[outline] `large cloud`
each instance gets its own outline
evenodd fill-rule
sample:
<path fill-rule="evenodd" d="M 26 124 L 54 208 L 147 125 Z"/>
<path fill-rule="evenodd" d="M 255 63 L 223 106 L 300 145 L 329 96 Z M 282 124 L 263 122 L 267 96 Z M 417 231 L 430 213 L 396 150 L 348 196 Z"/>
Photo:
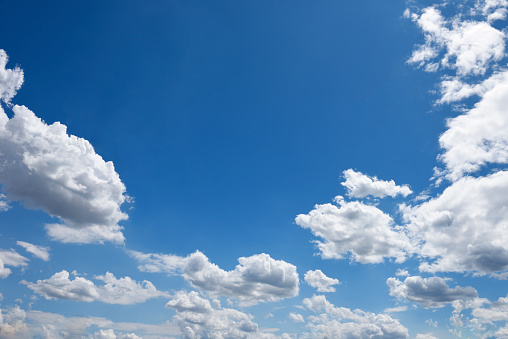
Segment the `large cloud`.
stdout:
<path fill-rule="evenodd" d="M 397 297 L 399 299 L 406 299 L 410 301 L 415 302 L 426 308 L 437 308 L 442 307 L 449 303 L 459 300 L 470 300 L 479 298 L 476 290 L 469 286 L 464 288 L 457 286 L 451 289 L 442 278 L 438 277 L 423 278 L 419 276 L 409 276 L 402 282 L 395 278 L 389 278 L 386 283 L 390 288 L 390 295 Z"/>
<path fill-rule="evenodd" d="M 376 177 L 371 177 L 351 169 L 349 169 L 343 172 L 345 180 L 346 181 L 340 184 L 347 188 L 349 197 L 359 198 L 363 198 L 370 196 L 381 198 L 388 196 L 394 197 L 398 195 L 406 196 L 412 193 L 411 189 L 406 185 L 400 186 L 395 184 L 393 180 L 388 181 L 380 180 Z"/>
<path fill-rule="evenodd" d="M 395 229 L 392 218 L 377 208 L 357 201 L 347 202 L 341 197 L 337 197 L 336 201 L 340 206 L 329 204 L 318 205 L 308 214 L 299 214 L 294 221 L 301 227 L 310 229 L 314 235 L 323 239 L 325 241 L 316 241 L 317 245 L 321 252 L 321 257 L 329 259 L 342 259 L 349 251 L 353 260 L 363 263 L 380 263 L 387 257 L 395 258 L 396 262 L 404 262 L 407 253 L 412 251 L 411 244 L 405 234 Z"/>
<path fill-rule="evenodd" d="M 408 338 L 408 330 L 396 320 L 385 314 L 377 314 L 355 310 L 353 311 L 347 308 L 334 306 L 323 296 L 312 296 L 314 297 L 304 299 L 303 303 L 306 308 L 316 313 L 316 316 L 310 316 L 307 325 L 310 331 L 301 335 L 301 338 L 335 338 L 339 339 L 360 338 L 382 338 L 386 339 L 403 338 Z"/>
<path fill-rule="evenodd" d="M 458 272 L 475 271 L 480 274 L 504 271 L 508 269 L 508 211 L 506 207 L 508 203 L 508 171 L 499 171 L 493 174 L 479 178 L 465 177 L 457 181 L 445 190 L 440 196 L 415 207 L 402 206 L 403 215 L 414 237 L 421 241 L 420 254 L 434 261 L 424 262 L 420 265 L 420 270 L 429 272 L 448 271 Z"/>
<path fill-rule="evenodd" d="M 197 251 L 186 257 L 179 257 L 174 255 L 154 254 L 145 254 L 131 251 L 130 253 L 142 264 L 138 267 L 143 271 L 154 272 L 167 272 L 171 274 L 180 274 L 194 287 L 212 297 L 224 296 L 239 300 L 241 306 L 245 306 L 268 301 L 275 301 L 296 296 L 299 292 L 298 281 L 298 274 L 295 266 L 281 260 L 272 259 L 268 254 L 259 254 L 248 257 L 242 257 L 238 259 L 239 263 L 233 271 L 226 271 L 214 264 L 202 253 Z"/>
<path fill-rule="evenodd" d="M 12 108 L 14 115 L 11 119 L 0 106 L 0 182 L 8 200 L 22 200 L 27 208 L 41 209 L 58 218 L 65 224 L 51 224 L 46 226 L 49 234 L 52 238 L 59 241 L 84 243 L 108 241 L 123 242 L 124 238 L 118 222 L 127 219 L 127 215 L 121 211 L 120 206 L 126 201 L 125 188 L 114 168 L 113 163 L 104 161 L 94 150 L 92 146 L 87 140 L 67 134 L 66 126 L 58 122 L 48 125 L 26 107 L 16 105 Z M 5 53 L 0 51 L 0 89 L 3 101 L 11 98 L 19 86 L 12 83 L 21 84 L 22 74 L 19 70 L 4 70 Z"/>
<path fill-rule="evenodd" d="M 182 332 L 182 338 L 190 339 L 205 338 L 275 338 L 274 335 L 264 333 L 260 331 L 257 324 L 252 321 L 253 317 L 248 314 L 232 309 L 218 307 L 213 308 L 208 300 L 202 298 L 195 292 L 187 293 L 181 290 L 167 303 L 167 307 L 175 309 L 177 312 L 173 319 L 178 325 Z"/>
<path fill-rule="evenodd" d="M 102 280 L 105 284 L 101 286 L 97 286 L 91 281 L 81 277 L 77 277 L 73 280 L 69 279 L 69 273 L 64 270 L 55 274 L 51 278 L 44 280 L 39 280 L 35 283 L 22 281 L 29 288 L 48 299 L 68 299 L 89 302 L 96 301 L 100 301 L 111 304 L 122 304 L 124 305 L 144 302 L 149 299 L 161 297 L 170 295 L 164 292 L 158 291 L 152 283 L 146 280 L 142 283 L 137 282 L 128 277 L 118 279 L 112 274 L 108 272 L 104 275 L 94 277 L 98 280 Z"/>

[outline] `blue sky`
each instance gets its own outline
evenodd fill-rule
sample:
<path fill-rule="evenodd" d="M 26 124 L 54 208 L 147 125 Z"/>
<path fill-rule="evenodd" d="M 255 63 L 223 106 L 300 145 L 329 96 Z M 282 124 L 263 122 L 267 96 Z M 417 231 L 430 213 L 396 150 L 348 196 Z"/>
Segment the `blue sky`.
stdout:
<path fill-rule="evenodd" d="M 169 1 L 15 2 L 2 4 L 0 70 L 0 338 L 298 338 L 508 338 L 508 223 L 508 176 L 506 19 L 508 4 L 505 0 L 453 1 L 278 1 Z"/>

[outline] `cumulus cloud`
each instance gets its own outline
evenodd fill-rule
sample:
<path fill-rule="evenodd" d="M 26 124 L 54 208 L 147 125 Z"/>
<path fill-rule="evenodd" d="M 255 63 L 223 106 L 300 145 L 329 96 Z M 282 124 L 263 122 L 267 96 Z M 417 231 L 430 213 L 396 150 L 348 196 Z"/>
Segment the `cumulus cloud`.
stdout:
<path fill-rule="evenodd" d="M 118 334 L 112 329 L 109 329 L 105 330 L 101 330 L 97 332 L 92 335 L 92 339 L 140 339 L 142 338 L 138 336 L 133 333 L 122 334 Z"/>
<path fill-rule="evenodd" d="M 48 262 L 49 258 L 49 248 L 32 244 L 27 242 L 21 241 L 17 241 L 17 245 L 21 246 L 22 247 L 28 252 L 32 254 L 38 258 L 43 260 Z"/>
<path fill-rule="evenodd" d="M 188 293 L 180 290 L 167 304 L 167 307 L 175 309 L 178 313 L 172 318 L 182 331 L 182 338 L 194 339 L 195 338 L 274 338 L 275 336 L 259 331 L 258 325 L 252 321 L 253 317 L 250 315 L 233 309 L 223 308 L 213 308 L 208 300 L 202 298 L 195 292 Z"/>
<path fill-rule="evenodd" d="M 415 14 L 407 15 L 415 21 L 425 34 L 425 43 L 415 50 L 408 62 L 421 67 L 425 66 L 427 71 L 435 71 L 438 67 L 449 68 L 457 72 L 458 76 L 475 75 L 483 75 L 491 64 L 500 60 L 505 56 L 505 34 L 493 27 L 487 21 L 460 20 L 460 17 L 449 19 L 444 18 L 440 10 L 435 7 L 428 7 L 423 10 L 421 15 Z M 439 60 L 434 60 L 439 57 Z"/>
<path fill-rule="evenodd" d="M 69 279 L 69 273 L 64 270 L 54 274 L 51 278 L 44 280 L 39 280 L 35 283 L 23 282 L 29 288 L 48 299 L 65 299 L 89 302 L 95 301 L 99 301 L 110 304 L 122 304 L 124 305 L 144 302 L 149 299 L 170 296 L 165 292 L 158 291 L 152 283 L 146 280 L 141 283 L 135 281 L 128 277 L 117 279 L 113 274 L 108 272 L 104 275 L 95 277 L 95 279 L 103 281 L 105 284 L 101 286 L 97 286 L 91 281 L 81 277 L 75 277 L 73 281 Z"/>
<path fill-rule="evenodd" d="M 0 106 L 0 182 L 8 200 L 22 200 L 27 208 L 43 210 L 49 214 L 58 217 L 64 224 L 50 224 L 45 227 L 53 239 L 64 242 L 84 243 L 110 241 L 123 242 L 124 238 L 118 222 L 127 219 L 127 215 L 121 211 L 120 207 L 126 200 L 125 187 L 115 170 L 112 162 L 107 162 L 102 159 L 87 140 L 68 134 L 66 126 L 58 122 L 48 125 L 26 107 L 15 105 L 12 109 L 14 116 L 10 119 Z M 6 52 L 0 50 L 0 98 L 5 101 L 9 101 L 22 83 L 23 75 L 19 69 L 5 70 Z"/>
<path fill-rule="evenodd" d="M 27 266 L 28 259 L 18 253 L 12 249 L 8 250 L 0 250 L 0 278 L 5 278 L 12 273 L 11 269 L 5 267 L 5 265 L 14 267 Z"/>
<path fill-rule="evenodd" d="M 508 189 L 508 171 L 499 171 L 488 176 L 476 178 L 466 177 L 460 179 L 444 190 L 440 196 L 413 207 L 401 206 L 403 215 L 414 238 L 422 242 L 418 252 L 430 261 L 424 261 L 420 266 L 420 270 L 431 272 L 460 272 L 475 271 L 480 274 L 504 271 L 508 270 L 508 212 L 506 208 L 508 201 L 506 193 Z"/>
<path fill-rule="evenodd" d="M 360 172 L 357 172 L 351 169 L 347 169 L 343 174 L 346 181 L 341 184 L 348 190 L 347 194 L 349 197 L 360 198 L 364 198 L 368 196 L 372 196 L 378 198 L 383 198 L 387 196 L 394 197 L 398 195 L 406 196 L 412 193 L 411 189 L 407 185 L 399 186 L 392 180 L 388 181 L 380 180 L 376 177 L 371 177 Z"/>
<path fill-rule="evenodd" d="M 406 253 L 413 251 L 409 240 L 404 233 L 395 228 L 392 218 L 377 208 L 357 201 L 347 202 L 340 196 L 335 199 L 339 206 L 330 204 L 316 205 L 314 209 L 307 214 L 299 214 L 295 220 L 298 225 L 311 230 L 314 235 L 324 240 L 316 242 L 323 258 L 330 259 L 342 259 L 347 253 L 351 253 L 351 259 L 363 263 L 381 263 L 386 257 L 395 258 L 395 262 L 403 262 L 406 258 Z"/>
<path fill-rule="evenodd" d="M 390 289 L 390 294 L 400 300 L 405 299 L 417 303 L 426 308 L 437 308 L 442 307 L 455 301 L 466 301 L 478 298 L 478 293 L 474 288 L 469 286 L 464 288 L 457 286 L 451 289 L 442 278 L 438 277 L 423 278 L 419 276 L 411 276 L 406 278 L 403 282 L 395 278 L 388 278 L 387 283 Z"/>
<path fill-rule="evenodd" d="M 268 254 L 259 254 L 248 257 L 242 257 L 238 259 L 239 263 L 233 271 L 226 271 L 211 262 L 203 253 L 197 251 L 186 257 L 179 257 L 174 255 L 154 254 L 145 254 L 137 252 L 130 252 L 132 256 L 140 262 L 139 268 L 144 271 L 153 272 L 167 272 L 171 274 L 181 274 L 191 285 L 213 298 L 221 296 L 225 296 L 238 300 L 241 306 L 245 306 L 268 301 L 275 301 L 296 296 L 299 292 L 298 281 L 298 274 L 295 266 L 281 260 L 272 259 Z"/>
<path fill-rule="evenodd" d="M 318 292 L 335 292 L 336 290 L 331 286 L 340 284 L 340 281 L 337 279 L 328 277 L 320 270 L 309 270 L 304 276 L 305 282 L 311 286 L 317 288 Z"/>
<path fill-rule="evenodd" d="M 305 321 L 302 315 L 301 314 L 291 313 L 290 312 L 289 317 L 293 322 L 298 322 L 305 323 Z"/>
<path fill-rule="evenodd" d="M 314 296 L 310 298 L 303 299 L 303 305 L 317 315 L 309 317 L 309 321 L 306 325 L 310 330 L 309 332 L 302 334 L 301 338 L 335 338 L 339 339 L 344 338 L 408 338 L 408 330 L 396 320 L 385 314 L 376 314 L 362 311 L 357 309 L 353 311 L 347 308 L 334 306 L 323 296 Z"/>
<path fill-rule="evenodd" d="M 0 49 L 0 100 L 6 103 L 10 103 L 10 101 L 15 95 L 17 91 L 22 86 L 24 78 L 23 72 L 18 66 L 13 69 L 5 69 L 8 61 L 8 57 L 6 53 L 3 49 Z"/>

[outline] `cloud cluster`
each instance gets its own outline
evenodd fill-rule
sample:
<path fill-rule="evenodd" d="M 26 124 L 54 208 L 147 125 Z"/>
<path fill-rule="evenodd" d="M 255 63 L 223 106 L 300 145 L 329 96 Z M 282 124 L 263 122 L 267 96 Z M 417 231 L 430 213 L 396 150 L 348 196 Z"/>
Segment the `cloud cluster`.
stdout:
<path fill-rule="evenodd" d="M 336 198 L 337 206 L 330 204 L 316 205 L 314 209 L 307 214 L 299 214 L 295 220 L 299 226 L 311 230 L 314 235 L 325 241 L 316 241 L 322 257 L 328 259 L 342 259 L 347 253 L 351 253 L 352 259 L 361 263 L 380 263 L 386 258 L 393 258 L 399 263 L 405 261 L 407 253 L 412 252 L 412 245 L 404 233 L 395 228 L 392 218 L 377 208 L 357 201 L 347 202 L 340 196 Z"/>
<path fill-rule="evenodd" d="M 5 278 L 11 274 L 11 269 L 5 267 L 5 265 L 14 267 L 27 266 L 28 259 L 18 253 L 12 249 L 8 250 L 0 250 L 0 278 Z"/>
<path fill-rule="evenodd" d="M 166 305 L 166 307 L 175 309 L 177 312 L 173 319 L 180 329 L 182 333 L 182 338 L 188 339 L 209 338 L 275 338 L 275 336 L 260 331 L 257 324 L 252 321 L 253 317 L 251 315 L 232 309 L 222 308 L 218 305 L 214 308 L 207 299 L 201 298 L 198 293 L 193 291 L 188 293 L 184 291 L 179 291 Z"/>
<path fill-rule="evenodd" d="M 383 198 L 387 196 L 394 197 L 398 195 L 406 196 L 412 193 L 411 189 L 406 185 L 400 186 L 395 184 L 393 180 L 388 181 L 380 180 L 376 177 L 371 177 L 360 172 L 357 172 L 351 169 L 343 171 L 344 178 L 347 179 L 341 184 L 348 190 L 347 195 L 354 198 L 363 198 L 370 196 L 377 198 Z"/>
<path fill-rule="evenodd" d="M 353 311 L 347 308 L 334 306 L 323 296 L 314 296 L 310 298 L 303 299 L 303 305 L 317 315 L 309 317 L 309 321 L 306 325 L 309 331 L 301 335 L 301 338 L 335 338 L 339 339 L 354 338 L 382 338 L 387 339 L 404 338 L 408 338 L 408 330 L 396 320 L 385 314 L 377 314 L 355 310 Z"/>
<path fill-rule="evenodd" d="M 233 271 L 226 271 L 211 262 L 203 253 L 197 251 L 186 257 L 180 257 L 172 255 L 156 254 L 145 254 L 137 252 L 130 252 L 140 263 L 139 269 L 149 272 L 167 272 L 171 274 L 181 274 L 191 285 L 213 298 L 221 296 L 225 296 L 238 300 L 241 306 L 253 305 L 260 302 L 275 301 L 296 296 L 299 291 L 298 281 L 299 277 L 295 266 L 281 260 L 272 259 L 268 254 L 259 254 L 248 257 L 242 257 L 238 259 L 239 263 Z"/>
<path fill-rule="evenodd" d="M 309 270 L 304 276 L 305 282 L 311 286 L 317 288 L 317 292 L 335 292 L 336 290 L 331 286 L 340 284 L 340 281 L 337 279 L 328 277 L 320 270 Z"/>
<path fill-rule="evenodd" d="M 90 302 L 95 301 L 99 301 L 110 304 L 120 304 L 125 305 L 145 302 L 149 299 L 169 296 L 166 292 L 158 291 L 152 283 L 146 280 L 141 283 L 135 281 L 128 277 L 117 279 L 113 274 L 108 272 L 104 275 L 95 277 L 95 279 L 103 281 L 105 284 L 101 286 L 97 286 L 91 281 L 81 277 L 77 277 L 73 280 L 69 279 L 69 273 L 64 270 L 54 274 L 51 278 L 43 280 L 39 280 L 35 283 L 23 281 L 26 286 L 47 299 L 64 299 Z"/>
<path fill-rule="evenodd" d="M 126 200 L 125 187 L 115 170 L 112 162 L 107 162 L 102 159 L 87 140 L 67 134 L 66 126 L 58 122 L 48 125 L 26 107 L 15 105 L 12 109 L 14 115 L 11 119 L 0 106 L 0 182 L 8 200 L 22 200 L 27 208 L 41 209 L 61 220 L 64 224 L 50 224 L 46 226 L 49 235 L 55 240 L 71 243 L 85 243 L 109 241 L 123 242 L 124 238 L 118 222 L 127 219 L 127 215 L 119 208 Z M 4 51 L 0 49 L 0 98 L 5 101 L 9 101 L 20 87 L 23 79 L 23 73 L 18 69 L 11 70 L 5 69 L 7 57 Z"/>
<path fill-rule="evenodd" d="M 469 286 L 464 288 L 457 286 L 451 289 L 442 278 L 438 277 L 423 278 L 419 276 L 411 276 L 406 278 L 403 282 L 395 278 L 388 278 L 387 283 L 390 289 L 390 294 L 400 300 L 405 299 L 417 303 L 426 308 L 439 308 L 455 301 L 466 301 L 478 298 L 478 293 L 474 288 Z"/>

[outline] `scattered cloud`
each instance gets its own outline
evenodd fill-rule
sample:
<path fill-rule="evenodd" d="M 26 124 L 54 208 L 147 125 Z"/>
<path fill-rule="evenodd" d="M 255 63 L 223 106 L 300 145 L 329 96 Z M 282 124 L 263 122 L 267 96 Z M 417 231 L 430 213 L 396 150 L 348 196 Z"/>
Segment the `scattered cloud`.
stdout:
<path fill-rule="evenodd" d="M 469 300 L 478 298 L 478 293 L 474 288 L 469 286 L 464 288 L 458 286 L 454 288 L 450 288 L 442 278 L 438 277 L 423 278 L 419 276 L 411 276 L 406 278 L 404 283 L 395 278 L 388 278 L 387 283 L 390 289 L 390 294 L 400 300 L 405 299 L 417 303 L 426 308 L 439 308 L 458 300 Z"/>
<path fill-rule="evenodd" d="M 391 308 L 386 308 L 384 311 L 384 313 L 391 314 L 389 313 L 394 313 L 403 312 L 408 310 L 408 307 L 406 306 L 401 306 L 397 307 Z"/>
<path fill-rule="evenodd" d="M 314 209 L 307 214 L 299 214 L 295 220 L 298 225 L 311 230 L 314 235 L 325 241 L 316 241 L 321 256 L 326 259 L 343 259 L 345 254 L 351 253 L 352 259 L 361 263 L 380 263 L 386 258 L 393 258 L 399 263 L 405 261 L 407 253 L 412 251 L 411 243 L 404 233 L 398 232 L 391 217 L 375 207 L 357 201 L 347 202 L 340 196 L 335 199 L 339 206 L 330 204 L 316 205 Z"/>
<path fill-rule="evenodd" d="M 104 275 L 95 277 L 95 279 L 103 281 L 105 284 L 101 286 L 97 286 L 91 281 L 81 277 L 75 277 L 73 281 L 69 279 L 69 273 L 64 270 L 54 274 L 51 278 L 44 280 L 39 280 L 35 283 L 21 281 L 29 288 L 48 299 L 64 299 L 90 302 L 95 301 L 99 301 L 110 304 L 120 304 L 125 305 L 145 302 L 146 300 L 161 297 L 167 297 L 170 295 L 165 292 L 158 291 L 152 283 L 146 280 L 141 283 L 135 281 L 128 277 L 117 279 L 113 274 L 108 272 Z"/>
<path fill-rule="evenodd" d="M 305 323 L 305 321 L 302 315 L 301 314 L 291 313 L 290 312 L 289 317 L 293 322 L 298 322 Z"/>
<path fill-rule="evenodd" d="M 23 84 L 24 78 L 23 72 L 18 66 L 13 69 L 7 69 L 6 66 L 8 61 L 8 57 L 6 53 L 3 49 L 0 49 L 0 100 L 8 104 L 9 104 L 11 99 L 16 95 L 17 90 L 19 90 Z"/>
<path fill-rule="evenodd" d="M 314 312 L 317 315 L 309 317 L 309 321 L 306 326 L 311 330 L 309 332 L 302 334 L 301 338 L 361 338 L 408 338 L 408 330 L 396 320 L 385 314 L 378 314 L 370 313 L 359 310 L 352 311 L 347 308 L 334 306 L 323 296 L 312 296 L 314 297 L 304 299 L 303 303 L 306 308 Z"/>
<path fill-rule="evenodd" d="M 274 335 L 260 331 L 257 324 L 252 321 L 253 317 L 250 315 L 233 309 L 223 308 L 213 308 L 209 301 L 201 297 L 195 292 L 188 293 L 180 290 L 165 306 L 174 309 L 178 312 L 173 318 L 174 322 L 178 325 L 182 333 L 182 338 L 274 338 Z"/>
<path fill-rule="evenodd" d="M 354 198 L 363 198 L 370 196 L 377 198 L 383 198 L 387 196 L 396 197 L 394 196 L 401 195 L 405 197 L 412 193 L 411 189 L 407 185 L 399 186 L 392 180 L 388 181 L 380 180 L 376 177 L 371 177 L 360 172 L 357 172 L 351 169 L 343 171 L 344 178 L 347 180 L 340 184 L 347 188 L 347 196 Z"/>
<path fill-rule="evenodd" d="M 49 253 L 49 248 L 32 244 L 27 242 L 21 241 L 17 241 L 17 245 L 21 246 L 22 247 L 28 252 L 32 254 L 38 258 L 44 260 L 44 261 L 48 261 L 50 256 Z"/>
<path fill-rule="evenodd" d="M 327 277 L 321 270 L 309 270 L 304 276 L 305 282 L 311 286 L 317 288 L 318 292 L 335 292 L 336 290 L 331 286 L 340 284 L 340 281 L 338 279 L 332 278 Z"/>
<path fill-rule="evenodd" d="M 186 257 L 180 257 L 172 255 L 156 254 L 145 254 L 137 252 L 130 252 L 132 256 L 140 262 L 139 268 L 143 271 L 152 272 L 166 272 L 170 274 L 180 274 L 195 288 L 213 298 L 224 296 L 238 300 L 241 306 L 253 305 L 260 302 L 275 301 L 296 296 L 299 292 L 298 281 L 298 274 L 295 266 L 281 260 L 274 260 L 267 254 L 259 254 L 248 257 L 242 257 L 238 259 L 239 263 L 232 272 L 223 270 L 211 262 L 203 253 L 197 251 Z"/>

